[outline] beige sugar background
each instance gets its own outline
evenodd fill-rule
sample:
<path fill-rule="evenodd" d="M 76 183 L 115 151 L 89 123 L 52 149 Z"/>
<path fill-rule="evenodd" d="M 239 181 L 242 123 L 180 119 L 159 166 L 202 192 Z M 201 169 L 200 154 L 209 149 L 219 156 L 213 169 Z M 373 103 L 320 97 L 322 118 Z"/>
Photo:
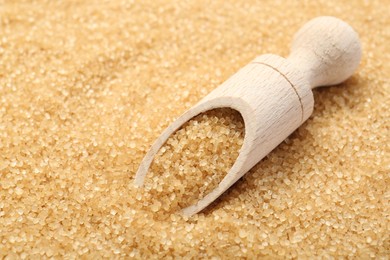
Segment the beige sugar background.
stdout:
<path fill-rule="evenodd" d="M 390 167 L 390 53 L 390 1 L 337 1 L 333 0 L 311 1 L 201 1 L 197 0 L 181 1 L 154 0 L 140 1 L 14 1 L 0 0 L 0 258 L 81 258 L 113 257 L 158 258 L 172 256 L 233 258 L 335 256 L 388 259 L 390 254 L 390 207 L 389 203 Z M 311 118 L 206 211 L 187 220 L 176 213 L 162 219 L 142 199 L 138 201 L 132 182 L 138 165 L 153 141 L 169 123 L 256 56 L 265 53 L 288 55 L 288 47 L 294 33 L 308 20 L 319 15 L 333 15 L 345 20 L 357 30 L 363 43 L 363 59 L 356 74 L 344 84 L 315 91 L 315 110 Z"/>

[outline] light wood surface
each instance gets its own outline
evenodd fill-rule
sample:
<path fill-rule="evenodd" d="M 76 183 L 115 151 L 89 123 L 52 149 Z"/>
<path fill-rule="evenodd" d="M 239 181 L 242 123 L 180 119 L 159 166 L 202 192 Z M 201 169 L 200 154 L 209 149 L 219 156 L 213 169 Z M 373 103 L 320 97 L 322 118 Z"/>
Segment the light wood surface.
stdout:
<path fill-rule="evenodd" d="M 349 78 L 358 66 L 361 56 L 361 48 L 359 39 L 356 33 L 348 24 L 334 17 L 318 17 L 305 24 L 295 35 L 291 50 L 291 54 L 287 59 L 271 54 L 261 55 L 244 67 L 181 116 L 168 127 L 155 142 L 141 163 L 135 178 L 135 186 L 142 186 L 153 158 L 168 138 L 186 122 L 198 114 L 215 108 L 230 107 L 240 112 L 243 117 L 245 125 L 245 139 L 239 155 L 236 161 L 219 185 L 196 204 L 182 210 L 185 215 L 190 216 L 202 210 L 217 198 L 285 139 L 305 121 L 309 118 L 313 110 L 314 101 L 311 89 L 317 87 L 338 84 Z"/>

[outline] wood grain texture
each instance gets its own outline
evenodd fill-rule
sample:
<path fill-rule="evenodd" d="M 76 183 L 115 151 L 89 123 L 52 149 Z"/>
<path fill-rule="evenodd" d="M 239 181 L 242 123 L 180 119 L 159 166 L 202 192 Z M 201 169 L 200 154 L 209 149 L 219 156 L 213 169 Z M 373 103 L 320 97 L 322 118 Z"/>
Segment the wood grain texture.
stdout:
<path fill-rule="evenodd" d="M 260 56 L 244 67 L 181 116 L 168 127 L 155 142 L 141 163 L 134 182 L 138 186 L 142 186 L 149 167 L 158 151 L 168 138 L 186 122 L 198 114 L 216 108 L 229 107 L 241 113 L 245 123 L 245 139 L 239 155 L 236 161 L 219 185 L 196 204 L 182 210 L 185 215 L 190 216 L 202 210 L 217 198 L 285 139 L 305 121 L 309 118 L 313 110 L 314 101 L 311 89 L 315 87 L 338 84 L 351 76 L 358 65 L 361 57 L 361 47 L 357 34 L 348 24 L 334 17 L 319 17 L 308 22 L 295 35 L 292 47 L 292 52 L 288 59 L 269 54 Z"/>

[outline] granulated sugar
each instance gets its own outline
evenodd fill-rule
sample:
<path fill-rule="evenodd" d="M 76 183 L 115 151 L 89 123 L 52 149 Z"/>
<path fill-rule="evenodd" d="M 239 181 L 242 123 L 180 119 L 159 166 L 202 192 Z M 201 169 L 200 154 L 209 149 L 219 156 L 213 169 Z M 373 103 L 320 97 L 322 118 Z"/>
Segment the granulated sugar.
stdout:
<path fill-rule="evenodd" d="M 139 258 L 147 259 L 185 256 L 189 258 L 311 258 L 315 256 L 329 258 L 369 258 L 388 259 L 390 249 L 390 204 L 389 200 L 390 144 L 389 107 L 390 85 L 389 13 L 383 0 L 355 2 L 327 0 L 313 1 L 165 1 L 161 0 L 131 1 L 0 1 L 0 257 L 19 258 Z M 258 55 L 268 53 L 287 55 L 292 36 L 307 20 L 323 14 L 337 16 L 352 25 L 360 33 L 363 49 L 363 60 L 356 74 L 343 85 L 315 90 L 315 109 L 312 117 L 209 208 L 189 219 L 183 218 L 177 210 L 206 193 L 222 178 L 233 162 L 242 141 L 243 126 L 222 125 L 209 114 L 190 123 L 169 142 L 147 177 L 147 185 L 158 185 L 149 191 L 134 188 L 134 177 L 139 164 L 153 142 L 174 119 Z M 203 166 L 199 172 L 184 173 L 189 164 L 178 165 L 180 161 L 193 159 Z M 217 148 L 214 142 L 230 144 L 216 151 L 202 153 L 196 149 L 210 145 Z M 237 113 L 226 111 L 218 117 L 237 122 Z M 209 132 L 200 130 L 214 125 L 212 137 L 201 140 Z M 169 185 L 171 178 L 183 185 Z M 162 203 L 165 197 L 170 199 L 170 203 Z M 170 168 L 172 174 L 165 171 L 164 167 Z"/>
<path fill-rule="evenodd" d="M 145 186 L 145 191 L 151 191 L 147 193 L 148 199 L 144 198 L 150 202 L 152 211 L 156 212 L 160 210 L 169 212 L 176 211 L 193 204 L 217 187 L 237 158 L 244 139 L 244 125 L 242 117 L 238 112 L 231 109 L 223 108 L 209 111 L 197 116 L 188 122 L 168 139 L 166 143 L 158 152 L 150 169 Z"/>

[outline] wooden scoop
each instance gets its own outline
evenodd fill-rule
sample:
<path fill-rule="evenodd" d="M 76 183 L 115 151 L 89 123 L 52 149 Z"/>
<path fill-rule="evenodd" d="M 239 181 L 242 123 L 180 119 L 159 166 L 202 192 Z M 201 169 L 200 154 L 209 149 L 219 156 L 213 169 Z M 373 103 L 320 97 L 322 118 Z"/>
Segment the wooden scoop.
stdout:
<path fill-rule="evenodd" d="M 346 23 L 334 17 L 318 17 L 305 24 L 295 35 L 292 46 L 290 56 L 286 59 L 276 55 L 268 54 L 257 57 L 205 97 L 198 103 L 182 115 L 167 128 L 155 142 L 141 163 L 135 177 L 135 183 L 138 187 L 143 185 L 146 174 L 155 155 L 170 136 L 186 122 L 195 116 L 206 111 L 217 108 L 231 108 L 240 112 L 244 120 L 245 128 L 245 136 L 243 145 L 236 161 L 218 186 L 195 204 L 183 209 L 184 215 L 190 216 L 202 210 L 217 198 L 285 139 L 305 121 L 312 115 L 314 101 L 312 91 L 315 87 L 339 84 L 351 76 L 359 64 L 361 57 L 361 46 L 357 33 Z"/>

